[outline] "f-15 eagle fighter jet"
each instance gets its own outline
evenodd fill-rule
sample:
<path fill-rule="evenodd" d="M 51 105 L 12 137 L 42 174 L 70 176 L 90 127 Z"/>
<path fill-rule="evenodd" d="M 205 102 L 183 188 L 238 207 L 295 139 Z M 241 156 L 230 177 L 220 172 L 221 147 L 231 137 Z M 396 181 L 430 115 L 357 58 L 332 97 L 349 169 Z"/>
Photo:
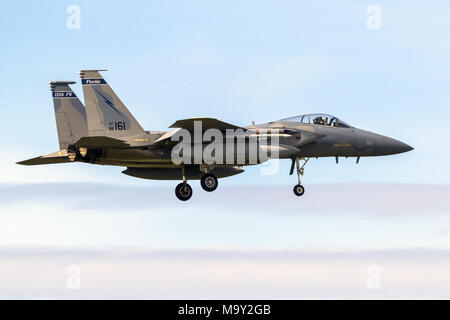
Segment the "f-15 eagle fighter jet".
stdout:
<path fill-rule="evenodd" d="M 72 81 L 49 81 L 53 99 L 60 150 L 47 155 L 19 162 L 23 165 L 35 165 L 80 162 L 95 164 L 127 167 L 122 173 L 138 178 L 162 180 L 181 180 L 174 190 L 178 199 L 185 201 L 192 197 L 192 189 L 187 180 L 200 180 L 202 188 L 210 193 L 218 187 L 218 179 L 242 173 L 244 166 L 260 164 L 271 159 L 287 159 L 291 161 L 290 176 L 296 171 L 298 182 L 293 189 L 295 196 L 302 196 L 305 190 L 300 181 L 309 158 L 334 157 L 337 163 L 339 157 L 355 157 L 358 163 L 361 157 L 391 155 L 411 151 L 412 147 L 400 141 L 354 127 L 334 116 L 325 114 L 307 114 L 256 125 L 243 127 L 231 124 L 212 118 L 195 118 L 179 120 L 170 126 L 171 131 L 145 131 L 100 74 L 100 70 L 81 70 L 80 74 L 84 96 L 85 107 L 70 88 Z"/>

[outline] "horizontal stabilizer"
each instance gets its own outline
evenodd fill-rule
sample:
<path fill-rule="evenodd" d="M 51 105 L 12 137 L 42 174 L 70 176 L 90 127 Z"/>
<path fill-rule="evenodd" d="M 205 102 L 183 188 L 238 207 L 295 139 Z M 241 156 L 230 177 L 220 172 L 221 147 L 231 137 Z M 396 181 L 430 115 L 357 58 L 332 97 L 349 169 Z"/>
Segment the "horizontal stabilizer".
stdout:
<path fill-rule="evenodd" d="M 244 128 L 237 126 L 212 118 L 205 118 L 199 117 L 201 118 L 194 118 L 179 120 L 170 126 L 170 128 L 182 128 L 190 131 L 194 131 L 194 122 L 201 122 L 202 126 L 202 131 L 214 128 L 223 131 L 227 129 L 231 129 L 235 130 L 240 129 L 246 130 Z"/>
<path fill-rule="evenodd" d="M 19 162 L 17 162 L 17 164 L 26 165 L 35 165 L 52 164 L 65 163 L 72 162 L 71 158 L 69 158 L 73 155 L 70 155 L 65 149 L 47 155 L 34 158 L 26 160 Z"/>
<path fill-rule="evenodd" d="M 84 137 L 80 139 L 76 142 L 76 145 L 80 147 L 90 147 L 94 148 L 113 147 L 124 147 L 129 146 L 129 144 L 121 140 L 109 137 L 103 136 L 93 136 L 91 137 Z"/>

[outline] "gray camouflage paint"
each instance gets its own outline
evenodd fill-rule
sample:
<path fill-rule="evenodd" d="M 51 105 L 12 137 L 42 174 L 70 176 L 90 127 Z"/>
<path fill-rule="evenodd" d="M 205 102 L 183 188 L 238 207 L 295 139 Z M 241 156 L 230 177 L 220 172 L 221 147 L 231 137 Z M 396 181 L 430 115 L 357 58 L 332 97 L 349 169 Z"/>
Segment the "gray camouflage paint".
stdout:
<path fill-rule="evenodd" d="M 88 133 L 86 115 L 85 109 L 81 102 L 68 85 L 73 84 L 76 82 L 68 81 L 50 81 L 49 85 L 52 92 L 58 136 L 60 149 L 66 149 L 69 145 L 73 145 L 82 137 L 86 136 Z"/>
<path fill-rule="evenodd" d="M 68 162 L 67 155 L 73 153 L 76 161 L 102 165 L 123 166 L 128 168 L 122 173 L 135 177 L 146 179 L 181 180 L 181 167 L 172 163 L 171 152 L 174 145 L 169 138 L 158 141 L 169 133 L 165 132 L 148 132 L 143 129 L 99 73 L 100 70 L 82 70 L 79 75 L 82 80 L 86 109 L 86 113 L 78 98 L 54 98 L 55 110 L 61 152 L 20 162 L 25 165 Z M 413 147 L 394 139 L 353 127 L 344 127 L 329 125 L 296 122 L 286 119 L 242 128 L 258 135 L 261 129 L 278 129 L 280 134 L 279 143 L 282 148 L 278 158 L 283 159 L 315 157 L 360 157 L 390 155 L 410 151 Z M 238 174 L 244 171 L 241 166 L 249 165 L 249 162 L 213 166 L 211 172 L 220 178 Z M 185 174 L 188 179 L 200 179 L 203 173 L 198 165 L 187 165 Z M 68 85 L 74 82 L 51 82 L 53 91 L 72 92 Z M 87 150 L 85 155 L 81 155 L 78 149 L 69 149 L 82 137 L 87 137 L 88 144 L 76 145 Z M 215 119 L 204 120 L 200 118 L 195 121 L 205 121 L 214 123 Z M 178 123 L 190 123 L 191 118 Z M 108 145 L 103 143 L 105 137 L 109 139 Z"/>

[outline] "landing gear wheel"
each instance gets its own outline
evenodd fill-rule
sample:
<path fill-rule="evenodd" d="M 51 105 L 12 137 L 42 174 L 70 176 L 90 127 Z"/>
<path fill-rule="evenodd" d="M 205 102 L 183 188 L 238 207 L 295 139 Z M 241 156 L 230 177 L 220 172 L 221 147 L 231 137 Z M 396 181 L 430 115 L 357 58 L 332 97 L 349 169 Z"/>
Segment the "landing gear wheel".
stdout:
<path fill-rule="evenodd" d="M 177 198 L 182 201 L 186 201 L 190 199 L 192 195 L 192 189 L 190 185 L 186 183 L 181 183 L 177 185 L 175 189 L 175 193 Z"/>
<path fill-rule="evenodd" d="M 301 196 L 303 195 L 305 191 L 304 187 L 300 184 L 299 184 L 294 187 L 293 191 L 296 196 Z"/>
<path fill-rule="evenodd" d="M 212 174 L 206 174 L 202 176 L 201 181 L 201 185 L 204 190 L 208 192 L 212 192 L 213 191 L 217 188 L 218 184 L 218 179 Z"/>

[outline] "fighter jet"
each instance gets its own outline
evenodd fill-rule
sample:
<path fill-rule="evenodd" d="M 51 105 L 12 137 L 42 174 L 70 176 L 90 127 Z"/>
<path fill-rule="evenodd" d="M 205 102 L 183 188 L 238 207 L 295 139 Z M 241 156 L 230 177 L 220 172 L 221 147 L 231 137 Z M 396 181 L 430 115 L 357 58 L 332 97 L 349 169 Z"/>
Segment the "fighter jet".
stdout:
<path fill-rule="evenodd" d="M 83 70 L 79 72 L 84 95 L 85 107 L 70 88 L 74 81 L 49 81 L 52 92 L 60 151 L 19 162 L 22 165 L 35 165 L 80 162 L 94 164 L 127 167 L 122 173 L 136 178 L 162 180 L 181 180 L 175 189 L 176 197 L 183 201 L 190 199 L 193 192 L 187 180 L 200 180 L 201 187 L 208 192 L 216 190 L 219 178 L 229 177 L 244 172 L 243 167 L 262 163 L 271 159 L 287 159 L 291 161 L 290 176 L 296 171 L 298 183 L 294 186 L 293 191 L 296 196 L 302 196 L 305 191 L 300 179 L 310 158 L 333 157 L 338 161 L 339 157 L 355 157 L 357 164 L 361 157 L 391 155 L 411 151 L 413 147 L 394 139 L 353 127 L 335 116 L 324 114 L 307 114 L 256 125 L 244 126 L 233 125 L 213 118 L 194 118 L 179 120 L 170 126 L 171 131 L 145 131 L 107 83 L 99 72 L 107 70 Z"/>

